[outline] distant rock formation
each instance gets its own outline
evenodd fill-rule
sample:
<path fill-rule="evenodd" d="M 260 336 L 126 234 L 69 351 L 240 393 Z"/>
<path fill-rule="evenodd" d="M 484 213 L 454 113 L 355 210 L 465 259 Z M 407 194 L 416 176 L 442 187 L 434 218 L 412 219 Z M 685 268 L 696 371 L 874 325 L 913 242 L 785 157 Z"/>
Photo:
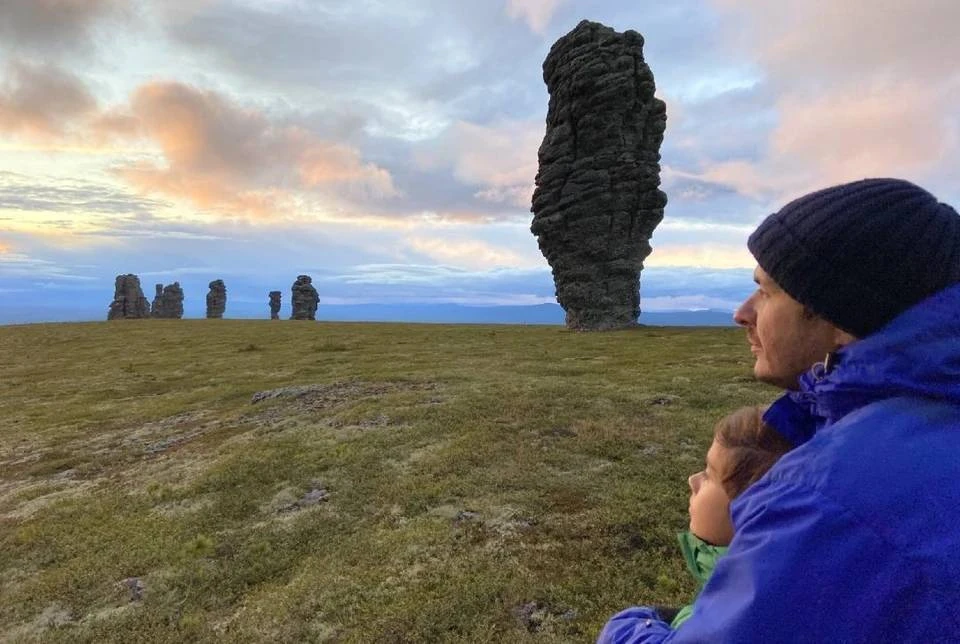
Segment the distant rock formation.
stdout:
<path fill-rule="evenodd" d="M 296 320 L 316 320 L 315 316 L 318 304 L 318 294 L 316 290 L 312 285 L 312 277 L 305 275 L 299 275 L 292 287 L 292 312 L 291 319 Z"/>
<path fill-rule="evenodd" d="M 142 291 L 139 278 L 135 274 L 117 275 L 115 282 L 115 291 L 114 298 L 109 308 L 107 320 L 146 318 L 150 316 L 150 305 Z"/>
<path fill-rule="evenodd" d="M 209 291 L 206 297 L 206 318 L 211 319 L 221 319 L 225 311 L 226 301 L 227 296 L 224 282 L 219 279 L 209 282 Z"/>
<path fill-rule="evenodd" d="M 184 293 L 178 281 L 165 286 L 157 285 L 157 295 L 154 301 L 153 307 L 151 315 L 155 318 L 166 319 L 181 319 L 183 315 L 183 305 Z"/>
<path fill-rule="evenodd" d="M 269 302 L 271 318 L 273 320 L 279 319 L 279 313 L 281 306 L 281 291 L 269 291 Z"/>
<path fill-rule="evenodd" d="M 667 198 L 659 188 L 660 150 L 666 123 L 666 105 L 654 96 L 654 78 L 642 55 L 643 37 L 632 29 L 620 34 L 596 22 L 583 21 L 553 45 L 543 64 L 543 76 L 550 95 L 545 136 L 538 153 L 539 165 L 532 202 L 533 219 L 531 229 L 553 272 L 558 302 L 565 309 L 567 327 L 580 330 L 603 330 L 635 326 L 639 313 L 639 274 L 651 250 L 649 239 L 662 217 Z"/>
<path fill-rule="evenodd" d="M 158 282 L 155 286 L 155 296 L 151 305 L 151 317 L 160 317 L 160 312 L 162 308 L 162 300 L 163 284 Z"/>

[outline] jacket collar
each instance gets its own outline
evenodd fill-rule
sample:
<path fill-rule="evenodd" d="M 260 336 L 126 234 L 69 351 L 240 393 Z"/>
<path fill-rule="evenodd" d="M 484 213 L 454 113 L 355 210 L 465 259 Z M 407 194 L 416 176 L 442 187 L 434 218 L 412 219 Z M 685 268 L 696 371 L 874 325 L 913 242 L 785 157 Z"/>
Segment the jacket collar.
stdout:
<path fill-rule="evenodd" d="M 705 583 L 712 573 L 718 558 L 724 555 L 728 550 L 729 546 L 716 546 L 701 539 L 688 530 L 677 535 L 681 550 L 689 571 L 700 584 Z"/>
<path fill-rule="evenodd" d="M 801 376 L 798 390 L 786 393 L 773 403 L 763 419 L 797 446 L 809 440 L 817 430 L 829 425 L 857 409 L 876 401 L 899 396 L 907 396 L 945 400 L 960 404 L 960 283 L 944 290 L 912 307 L 877 332 L 842 348 Z"/>

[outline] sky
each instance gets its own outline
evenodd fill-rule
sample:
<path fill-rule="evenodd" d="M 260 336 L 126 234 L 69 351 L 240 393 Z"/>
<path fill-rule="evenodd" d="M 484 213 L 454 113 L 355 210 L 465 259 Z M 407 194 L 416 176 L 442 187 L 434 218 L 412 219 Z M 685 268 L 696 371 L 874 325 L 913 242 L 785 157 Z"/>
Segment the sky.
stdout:
<path fill-rule="evenodd" d="M 871 176 L 898 176 L 917 182 L 948 203 L 960 204 L 960 38 L 960 4 L 954 0 L 779 0 L 590 0 L 3 0 L 0 4 L 0 324 L 30 319 L 31 308 L 52 319 L 104 319 L 117 274 L 137 273 L 149 299 L 156 283 L 182 283 L 187 317 L 202 317 L 208 281 L 224 279 L 230 303 L 267 309 L 267 291 L 282 290 L 285 310 L 296 275 L 311 274 L 323 305 L 373 303 L 450 303 L 485 306 L 555 303 L 552 275 L 530 230 L 530 201 L 548 102 L 541 66 L 551 45 L 584 18 L 639 32 L 669 118 L 662 152 L 662 187 L 670 199 L 641 276 L 641 308 L 649 311 L 733 308 L 753 287 L 746 238 L 764 216 L 809 190 Z"/>

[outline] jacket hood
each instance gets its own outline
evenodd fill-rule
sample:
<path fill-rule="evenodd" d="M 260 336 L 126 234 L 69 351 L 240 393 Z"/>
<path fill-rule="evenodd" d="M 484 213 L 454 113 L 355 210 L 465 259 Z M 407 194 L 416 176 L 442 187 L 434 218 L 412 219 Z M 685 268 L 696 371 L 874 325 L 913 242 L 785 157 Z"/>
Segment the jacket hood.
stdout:
<path fill-rule="evenodd" d="M 875 333 L 849 344 L 833 354 L 830 365 L 818 364 L 800 378 L 800 390 L 787 393 L 772 405 L 765 416 L 766 420 L 796 444 L 805 443 L 819 427 L 827 425 L 868 404 L 884 399 L 906 396 L 947 401 L 960 404 L 960 283 L 941 291 L 904 312 Z"/>

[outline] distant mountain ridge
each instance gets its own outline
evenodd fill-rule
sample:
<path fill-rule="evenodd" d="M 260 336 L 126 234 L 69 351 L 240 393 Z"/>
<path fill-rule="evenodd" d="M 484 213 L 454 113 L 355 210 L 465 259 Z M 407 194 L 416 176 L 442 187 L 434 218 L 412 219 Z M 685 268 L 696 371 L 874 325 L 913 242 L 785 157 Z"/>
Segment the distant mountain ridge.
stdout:
<path fill-rule="evenodd" d="M 471 306 L 456 304 L 376 304 L 326 305 L 321 302 L 316 317 L 321 321 L 355 321 L 470 324 L 515 324 L 564 325 L 564 312 L 558 304 L 498 306 Z M 95 321 L 106 320 L 106 307 L 34 307 L 36 308 L 0 312 L 0 324 L 11 324 L 45 322 Z M 657 326 L 733 326 L 732 312 L 715 310 L 641 312 L 639 323 Z M 225 317 L 237 319 L 270 319 L 267 303 L 232 302 L 228 299 Z M 185 318 L 204 318 L 204 311 L 187 305 L 185 312 Z M 288 304 L 281 312 L 281 319 L 289 318 Z"/>
<path fill-rule="evenodd" d="M 322 305 L 318 311 L 318 319 L 334 321 L 380 321 L 495 324 L 531 324 L 564 325 L 565 313 L 559 305 L 546 303 L 537 305 L 489 306 L 468 306 L 455 304 L 365 305 Z M 669 326 L 733 326 L 732 312 L 712 310 L 693 311 L 668 311 L 642 312 L 639 321 L 643 324 Z"/>

